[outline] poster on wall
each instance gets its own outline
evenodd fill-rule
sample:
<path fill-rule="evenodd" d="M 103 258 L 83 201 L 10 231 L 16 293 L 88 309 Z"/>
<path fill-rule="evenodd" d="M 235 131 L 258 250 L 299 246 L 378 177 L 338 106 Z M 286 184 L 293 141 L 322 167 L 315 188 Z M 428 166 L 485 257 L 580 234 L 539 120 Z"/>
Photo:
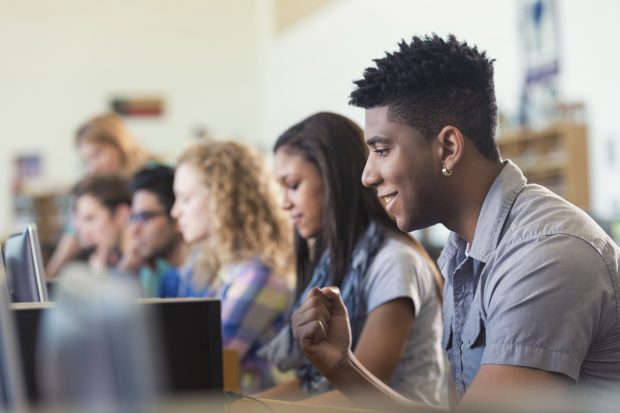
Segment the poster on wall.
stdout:
<path fill-rule="evenodd" d="M 17 194 L 21 193 L 26 185 L 41 178 L 43 173 L 43 162 L 41 154 L 37 152 L 33 152 L 29 153 L 23 153 L 13 156 L 13 170 L 12 193 Z"/>
<path fill-rule="evenodd" d="M 556 116 L 557 106 L 559 98 L 560 50 L 560 45 L 558 21 L 558 6 L 556 0 L 522 0 L 520 4 L 520 35 L 523 60 L 523 66 L 524 80 L 521 105 L 521 124 L 539 128 L 545 126 Z"/>
<path fill-rule="evenodd" d="M 110 104 L 111 110 L 124 117 L 145 118 L 158 118 L 163 116 L 165 112 L 165 104 L 163 98 L 156 96 L 117 96 L 111 99 Z"/>

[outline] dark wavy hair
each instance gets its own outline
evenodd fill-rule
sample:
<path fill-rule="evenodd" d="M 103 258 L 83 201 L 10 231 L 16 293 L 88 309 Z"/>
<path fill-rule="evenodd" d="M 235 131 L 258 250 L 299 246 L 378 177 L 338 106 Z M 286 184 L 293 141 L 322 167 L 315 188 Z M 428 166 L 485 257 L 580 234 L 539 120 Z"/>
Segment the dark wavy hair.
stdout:
<path fill-rule="evenodd" d="M 493 60 L 486 57 L 486 52 L 479 52 L 476 46 L 471 47 L 465 42 L 459 42 L 452 34 L 445 40 L 434 34 L 422 38 L 415 36 L 409 45 L 402 39 L 397 52 L 387 53 L 383 58 L 373 60 L 377 66 L 365 69 L 362 79 L 355 81 L 356 89 L 351 93 L 350 104 L 367 109 L 384 106 L 390 107 L 388 113 L 391 119 L 414 127 L 427 139 L 435 138 L 444 126 L 451 125 L 459 128 L 464 135 L 474 143 L 478 151 L 489 160 L 498 161 L 500 157 L 495 138 L 497 109 L 493 79 Z"/>
<path fill-rule="evenodd" d="M 422 247 L 406 233 L 401 232 L 385 210 L 378 198 L 375 189 L 363 186 L 361 178 L 368 155 L 361 128 L 348 118 L 332 113 L 324 112 L 313 115 L 292 126 L 277 139 L 273 149 L 274 154 L 280 150 L 300 156 L 316 165 L 322 178 L 325 191 L 325 202 L 321 235 L 316 238 L 312 250 L 308 242 L 295 230 L 296 271 L 297 275 L 296 296 L 299 297 L 309 282 L 313 271 L 324 251 L 329 250 L 331 261 L 329 270 L 335 285 L 340 286 L 350 264 L 355 245 L 372 220 L 397 237 L 408 243 L 424 256 L 435 273 L 436 279 L 441 284 L 441 277 L 433 262 Z"/>

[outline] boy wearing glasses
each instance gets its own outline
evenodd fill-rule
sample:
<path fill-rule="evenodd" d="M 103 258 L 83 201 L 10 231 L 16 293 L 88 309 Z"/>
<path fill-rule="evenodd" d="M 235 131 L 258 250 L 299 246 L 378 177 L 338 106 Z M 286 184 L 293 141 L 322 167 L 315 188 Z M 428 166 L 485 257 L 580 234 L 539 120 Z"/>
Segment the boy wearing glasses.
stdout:
<path fill-rule="evenodd" d="M 173 189 L 174 169 L 165 165 L 148 166 L 137 172 L 129 183 L 132 194 L 131 214 L 129 220 L 129 229 L 132 236 L 131 247 L 123 258 L 120 269 L 138 274 L 143 291 L 145 297 L 173 297 L 177 295 L 178 283 L 178 269 L 184 262 L 188 249 L 177 227 L 176 221 L 171 217 L 170 212 L 175 200 Z"/>

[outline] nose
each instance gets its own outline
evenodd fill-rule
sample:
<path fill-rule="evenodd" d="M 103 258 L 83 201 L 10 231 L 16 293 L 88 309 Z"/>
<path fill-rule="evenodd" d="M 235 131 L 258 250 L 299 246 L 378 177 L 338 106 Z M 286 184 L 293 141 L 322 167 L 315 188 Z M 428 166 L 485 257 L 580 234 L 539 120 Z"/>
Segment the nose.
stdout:
<path fill-rule="evenodd" d="M 367 159 L 362 175 L 362 184 L 367 187 L 377 187 L 381 183 L 381 179 L 380 175 L 377 170 L 376 166 L 374 162 L 372 153 Z"/>
<path fill-rule="evenodd" d="M 281 208 L 284 210 L 290 210 L 293 206 L 293 204 L 289 196 L 288 190 L 284 189 L 282 192 Z"/>
<path fill-rule="evenodd" d="M 175 201 L 172 208 L 170 212 L 170 215 L 173 217 L 171 218 L 178 219 L 179 217 L 179 210 L 178 203 L 179 202 Z"/>
<path fill-rule="evenodd" d="M 127 228 L 129 233 L 133 236 L 137 235 L 141 230 L 141 226 L 139 222 L 130 222 Z"/>

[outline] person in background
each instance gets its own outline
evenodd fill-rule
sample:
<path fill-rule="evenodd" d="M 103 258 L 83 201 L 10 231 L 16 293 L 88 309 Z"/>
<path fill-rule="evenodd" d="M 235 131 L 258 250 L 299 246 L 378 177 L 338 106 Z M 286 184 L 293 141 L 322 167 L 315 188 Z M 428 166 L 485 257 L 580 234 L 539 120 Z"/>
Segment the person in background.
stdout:
<path fill-rule="evenodd" d="M 256 351 L 277 333 L 285 321 L 285 313 L 290 303 L 289 276 L 292 272 L 292 247 L 289 226 L 279 210 L 273 196 L 272 179 L 261 156 L 243 144 L 229 141 L 225 142 L 212 141 L 194 146 L 185 151 L 179 159 L 174 181 L 175 202 L 171 214 L 177 220 L 185 241 L 193 245 L 195 249 L 180 274 L 179 297 L 216 297 L 222 300 L 223 345 L 239 352 L 242 368 L 242 390 L 257 391 L 273 384 L 269 363 L 256 356 Z"/>
<path fill-rule="evenodd" d="M 127 180 L 119 175 L 94 175 L 85 178 L 76 185 L 72 192 L 74 200 L 74 222 L 80 246 L 92 250 L 88 256 L 88 266 L 93 273 L 100 274 L 117 268 L 123 254 L 123 248 L 127 238 L 127 225 L 130 213 L 131 197 Z"/>
<path fill-rule="evenodd" d="M 138 274 L 144 297 L 173 297 L 177 295 L 178 287 L 178 270 L 182 265 L 187 257 L 189 248 L 184 241 L 175 219 L 170 215 L 175 199 L 173 190 L 174 174 L 174 168 L 162 165 L 153 165 L 142 169 L 135 174 L 129 184 L 132 193 L 131 214 L 129 218 L 130 244 L 119 265 L 119 270 Z"/>
<path fill-rule="evenodd" d="M 94 117 L 78 128 L 75 137 L 75 146 L 84 165 L 86 176 L 101 174 L 119 174 L 128 179 L 149 160 L 156 159 L 146 151 L 135 137 L 127 128 L 117 114 L 110 113 Z M 64 264 L 79 253 L 80 247 L 76 237 L 75 230 L 72 226 L 68 225 L 49 261 L 46 266 L 46 275 L 48 279 L 53 277 Z"/>
<path fill-rule="evenodd" d="M 319 287 L 336 286 L 341 289 L 351 322 L 352 346 L 355 355 L 366 368 L 398 392 L 415 400 L 434 405 L 446 404 L 443 357 L 441 346 L 441 277 L 434 263 L 420 244 L 407 234 L 400 231 L 384 209 L 374 190 L 363 186 L 360 179 L 368 154 L 361 128 L 350 120 L 334 113 L 317 113 L 293 126 L 280 136 L 274 146 L 276 176 L 283 192 L 282 208 L 288 213 L 295 228 L 295 249 L 297 261 L 297 289 L 295 309 Z M 297 400 L 319 395 L 311 399 L 313 403 L 347 404 L 347 398 L 339 392 L 331 390 L 329 382 L 303 355 L 292 339 L 288 326 L 266 350 L 277 365 L 283 368 L 295 367 L 297 378 L 260 394 L 259 397 Z"/>
<path fill-rule="evenodd" d="M 94 117 L 78 129 L 75 138 L 75 145 L 83 162 L 87 174 L 116 173 L 129 178 L 148 161 L 153 159 L 129 130 L 118 115 L 110 113 L 100 116 Z"/>
<path fill-rule="evenodd" d="M 476 48 L 449 35 L 446 39 L 433 35 L 400 42 L 398 50 L 386 54 L 365 71 L 351 95 L 351 104 L 365 109 L 365 140 L 371 151 L 362 176 L 363 184 L 376 190 L 402 230 L 410 231 L 441 223 L 451 231 L 438 263 L 446 281 L 443 305 L 444 329 L 442 342 L 451 363 L 453 405 L 468 411 L 502 411 L 492 404 L 505 400 L 535 399 L 530 392 L 557 400 L 583 388 L 599 396 L 616 394 L 620 380 L 620 248 L 586 213 L 540 185 L 529 184 L 518 166 L 508 160 L 502 160 L 495 139 L 497 112 L 493 76 L 493 61 Z M 347 313 L 338 291 L 325 287 L 311 295 L 293 316 L 293 331 L 304 353 L 335 387 L 367 406 L 378 405 L 385 409 L 394 404 L 414 407 L 412 403 L 392 391 L 351 352 Z M 505 407 L 512 411 L 521 410 L 513 404 Z"/>

